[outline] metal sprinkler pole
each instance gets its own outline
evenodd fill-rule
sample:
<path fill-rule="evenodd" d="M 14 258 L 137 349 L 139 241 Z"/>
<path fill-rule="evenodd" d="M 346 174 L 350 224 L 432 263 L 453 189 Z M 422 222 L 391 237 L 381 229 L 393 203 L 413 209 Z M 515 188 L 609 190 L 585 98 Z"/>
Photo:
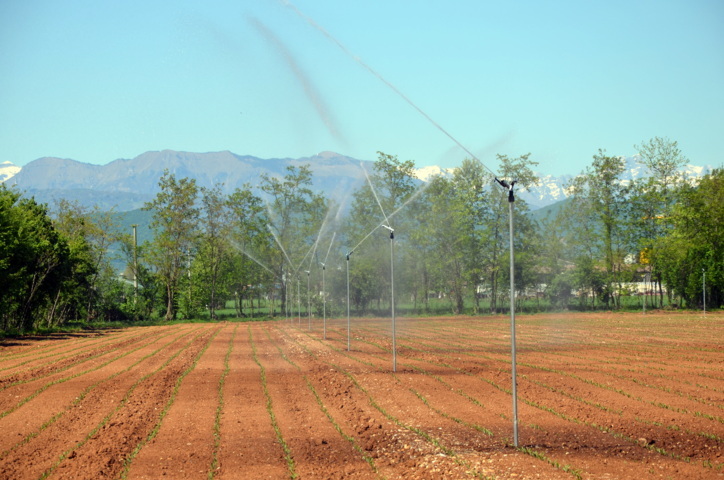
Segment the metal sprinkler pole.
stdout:
<path fill-rule="evenodd" d="M 298 324 L 300 327 L 301 323 L 301 307 L 300 286 L 300 282 L 298 274 L 297 276 L 297 290 L 298 310 Z"/>
<path fill-rule="evenodd" d="M 394 284 L 394 231 L 390 231 L 391 251 L 391 301 L 392 323 L 392 333 L 393 367 L 393 372 L 396 372 L 396 324 L 395 307 Z"/>
<path fill-rule="evenodd" d="M 508 190 L 509 216 L 509 238 L 510 260 L 510 303 L 511 325 L 511 332 L 512 394 L 513 426 L 514 446 L 519 447 L 518 430 L 517 389 L 516 352 L 515 313 L 515 279 L 514 275 L 515 271 L 514 252 L 514 190 L 515 180 L 509 183 L 496 179 L 500 185 Z"/>
<path fill-rule="evenodd" d="M 308 306 L 307 311 L 308 309 L 308 329 L 311 330 L 311 316 L 310 289 L 310 271 L 308 270 L 304 272 L 308 273 L 307 274 L 307 288 Z"/>
<path fill-rule="evenodd" d="M 326 267 L 324 263 L 322 263 L 323 289 L 322 287 L 323 305 L 323 337 L 325 341 L 326 339 L 326 301 L 325 278 L 325 273 Z"/>
<path fill-rule="evenodd" d="M 391 271 L 391 305 L 392 327 L 392 344 L 393 366 L 393 372 L 396 372 L 396 327 L 395 308 L 394 285 L 394 229 L 388 226 L 383 224 L 383 227 L 390 231 L 390 245 Z"/>
<path fill-rule="evenodd" d="M 346 256 L 346 260 L 347 272 L 346 270 L 347 278 L 347 351 L 350 351 L 350 293 L 349 270 L 349 266 L 350 256 L 353 252 L 349 252 Z"/>

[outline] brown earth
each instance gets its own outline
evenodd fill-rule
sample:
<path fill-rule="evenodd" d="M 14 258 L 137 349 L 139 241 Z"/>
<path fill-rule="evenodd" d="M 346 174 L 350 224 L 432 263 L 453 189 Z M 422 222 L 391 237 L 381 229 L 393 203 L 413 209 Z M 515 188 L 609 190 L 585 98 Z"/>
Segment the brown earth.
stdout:
<path fill-rule="evenodd" d="M 443 479 L 471 478 L 700 479 L 724 478 L 724 314 L 640 313 L 518 315 L 516 323 L 517 403 L 512 394 L 510 319 L 506 317 L 396 319 L 396 358 L 393 364 L 391 319 L 352 319 L 351 351 L 347 351 L 347 319 L 328 320 L 326 340 L 318 318 L 311 327 L 292 322 L 190 324 L 4 340 L 0 345 L 0 479 L 75 478 L 212 478 L 231 479 L 282 478 L 339 479 L 396 478 Z M 514 402 L 517 406 L 518 447 L 514 445 Z"/>

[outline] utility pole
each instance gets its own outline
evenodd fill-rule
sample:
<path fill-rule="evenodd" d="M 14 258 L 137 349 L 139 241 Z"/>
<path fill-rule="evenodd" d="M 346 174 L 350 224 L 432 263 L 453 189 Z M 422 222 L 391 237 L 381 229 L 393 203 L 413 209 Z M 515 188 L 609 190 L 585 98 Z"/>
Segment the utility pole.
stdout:
<path fill-rule="evenodd" d="M 703 276 L 702 290 L 703 306 L 703 313 L 706 314 L 706 270 L 702 268 Z"/>

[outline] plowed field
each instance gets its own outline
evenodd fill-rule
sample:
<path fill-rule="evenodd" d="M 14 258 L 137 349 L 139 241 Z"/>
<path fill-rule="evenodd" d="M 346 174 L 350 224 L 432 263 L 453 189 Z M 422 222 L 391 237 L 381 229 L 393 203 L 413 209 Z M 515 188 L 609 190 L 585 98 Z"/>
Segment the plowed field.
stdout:
<path fill-rule="evenodd" d="M 724 314 L 647 313 L 643 314 L 558 314 L 517 317 L 517 373 L 519 447 L 513 447 L 510 332 L 508 317 L 397 319 L 397 364 L 393 372 L 390 319 L 352 319 L 351 350 L 347 351 L 347 319 L 328 320 L 325 340 L 320 320 L 271 322 L 190 324 L 5 340 L 0 345 L 0 479 L 76 478 L 158 478 L 447 479 L 470 478 L 701 479 L 724 478 Z"/>

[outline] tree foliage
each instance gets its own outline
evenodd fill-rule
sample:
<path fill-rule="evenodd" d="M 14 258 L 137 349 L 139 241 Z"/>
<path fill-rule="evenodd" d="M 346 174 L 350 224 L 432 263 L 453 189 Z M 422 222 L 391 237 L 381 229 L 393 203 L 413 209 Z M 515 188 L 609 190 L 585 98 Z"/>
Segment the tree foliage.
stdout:
<path fill-rule="evenodd" d="M 314 312 L 345 311 L 347 299 L 346 270 L 349 265 L 350 306 L 357 313 L 382 313 L 394 302 L 410 302 L 417 311 L 431 311 L 431 299 L 443 299 L 450 313 L 480 312 L 484 303 L 492 313 L 507 308 L 509 264 L 509 194 L 499 186 L 479 159 L 465 159 L 451 175 L 441 175 L 424 182 L 415 179 L 415 162 L 380 152 L 365 184 L 351 194 L 351 205 L 344 211 L 312 189 L 312 174 L 308 165 L 290 166 L 282 178 L 263 176 L 257 193 L 250 184 L 225 195 L 221 185 L 199 189 L 193 179 L 178 179 L 167 170 L 159 180 L 159 193 L 144 207 L 152 212 L 153 241 L 136 246 L 128 234 L 118 235 L 109 215 L 61 200 L 53 211 L 16 191 L 0 185 L 0 330 L 21 332 L 70 322 L 161 317 L 171 321 L 181 312 L 186 319 L 204 314 L 212 319 L 231 300 L 239 317 L 265 306 L 270 315 L 315 306 Z M 658 307 L 664 306 L 664 291 L 670 303 L 695 308 L 719 308 L 724 300 L 724 170 L 718 169 L 694 183 L 678 173 L 686 160 L 675 142 L 657 137 L 637 147 L 649 175 L 633 182 L 623 182 L 624 159 L 599 150 L 588 167 L 568 185 L 571 201 L 556 215 L 535 223 L 519 193 L 537 183 L 530 154 L 514 157 L 497 155 L 499 178 L 516 181 L 514 209 L 516 298 L 545 293 L 554 308 L 620 307 L 628 282 L 649 278 L 656 287 Z M 129 266 L 123 281 L 111 270 L 109 252 L 117 244 Z M 309 285 L 304 302 L 296 283 Z M 140 284 L 137 295 L 132 289 L 133 278 Z M 390 282 L 394 268 L 394 299 Z M 134 252 L 138 253 L 138 266 L 133 265 Z"/>
<path fill-rule="evenodd" d="M 169 321 L 175 319 L 178 312 L 177 298 L 181 275 L 189 270 L 194 245 L 197 235 L 199 210 L 196 205 L 198 188 L 194 179 L 183 178 L 179 180 L 166 170 L 159 181 L 160 190 L 153 201 L 146 203 L 144 209 L 153 211 L 153 220 L 151 225 L 155 232 L 154 240 L 147 252 L 147 258 L 166 290 L 166 308 L 165 319 Z"/>

